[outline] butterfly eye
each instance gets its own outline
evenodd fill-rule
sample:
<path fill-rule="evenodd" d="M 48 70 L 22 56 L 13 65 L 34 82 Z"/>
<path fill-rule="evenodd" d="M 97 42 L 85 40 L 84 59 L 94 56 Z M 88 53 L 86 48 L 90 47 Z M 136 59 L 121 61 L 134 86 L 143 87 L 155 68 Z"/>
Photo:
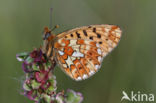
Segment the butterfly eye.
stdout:
<path fill-rule="evenodd" d="M 44 33 L 43 40 L 49 39 L 47 38 L 52 34 L 48 32 L 45 34 Z"/>

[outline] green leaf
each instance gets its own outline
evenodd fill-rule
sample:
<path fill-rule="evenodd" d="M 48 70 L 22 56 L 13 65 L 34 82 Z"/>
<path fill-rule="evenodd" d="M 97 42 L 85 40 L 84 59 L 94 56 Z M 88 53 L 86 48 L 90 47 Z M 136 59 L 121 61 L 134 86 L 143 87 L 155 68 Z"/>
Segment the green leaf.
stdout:
<path fill-rule="evenodd" d="M 32 59 L 29 55 L 26 59 L 27 64 L 28 63 L 32 63 L 33 61 L 33 57 Z"/>
<path fill-rule="evenodd" d="M 24 53 L 20 53 L 16 55 L 17 60 L 20 61 L 24 61 L 29 55 L 29 53 L 27 52 L 22 52 Z"/>
<path fill-rule="evenodd" d="M 66 99 L 65 99 L 67 103 L 81 103 L 81 102 L 83 98 L 80 94 L 77 93 L 72 90 L 69 90 L 66 94 Z"/>
<path fill-rule="evenodd" d="M 35 64 L 33 64 L 32 67 L 34 71 L 39 71 L 39 67 Z"/>
<path fill-rule="evenodd" d="M 40 85 L 41 84 L 36 81 L 37 80 L 32 80 L 32 88 L 34 89 L 38 89 Z"/>
<path fill-rule="evenodd" d="M 31 89 L 28 84 L 24 83 L 23 86 L 24 90 L 28 91 L 32 90 Z"/>

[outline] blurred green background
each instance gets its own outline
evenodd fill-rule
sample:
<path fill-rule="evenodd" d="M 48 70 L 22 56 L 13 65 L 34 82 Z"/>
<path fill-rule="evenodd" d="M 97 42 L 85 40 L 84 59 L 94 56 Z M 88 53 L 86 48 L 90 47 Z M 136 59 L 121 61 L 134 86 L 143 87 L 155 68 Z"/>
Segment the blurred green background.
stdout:
<path fill-rule="evenodd" d="M 56 33 L 62 32 L 66 30 L 85 25 L 96 24 L 113 24 L 117 25 L 121 27 L 123 31 L 123 35 L 121 40 L 117 48 L 110 54 L 104 59 L 103 64 L 99 72 L 92 77 L 87 80 L 80 82 L 76 82 L 71 79 L 67 76 L 58 68 L 55 69 L 55 73 L 57 77 L 57 81 L 58 91 L 65 90 L 69 88 L 82 92 L 84 97 L 84 103 L 121 103 L 122 92 L 123 90 L 130 94 L 131 91 L 145 93 L 147 94 L 152 93 L 156 95 L 156 10 L 156 0 L 0 0 L 0 103 L 33 103 L 21 94 L 21 86 L 23 79 L 23 72 L 21 68 L 21 63 L 17 61 L 15 55 L 20 52 L 33 50 L 33 48 L 38 47 L 42 44 L 42 33 L 44 26 L 49 26 L 49 17 L 50 19 L 49 9 L 53 6 L 53 11 L 52 22 L 53 26 L 59 23 L 60 28 L 56 30 Z M 122 101 L 122 103 L 131 103 L 133 102 Z M 156 101 L 152 103 L 156 103 Z"/>

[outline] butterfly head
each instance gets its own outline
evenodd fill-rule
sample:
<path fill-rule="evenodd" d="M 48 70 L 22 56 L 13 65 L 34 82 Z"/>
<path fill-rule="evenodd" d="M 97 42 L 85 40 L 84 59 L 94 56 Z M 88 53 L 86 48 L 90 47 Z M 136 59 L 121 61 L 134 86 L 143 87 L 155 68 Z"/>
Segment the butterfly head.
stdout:
<path fill-rule="evenodd" d="M 43 40 L 48 40 L 49 41 L 53 39 L 54 37 L 54 36 L 51 31 L 48 27 L 45 27 L 44 29 Z"/>

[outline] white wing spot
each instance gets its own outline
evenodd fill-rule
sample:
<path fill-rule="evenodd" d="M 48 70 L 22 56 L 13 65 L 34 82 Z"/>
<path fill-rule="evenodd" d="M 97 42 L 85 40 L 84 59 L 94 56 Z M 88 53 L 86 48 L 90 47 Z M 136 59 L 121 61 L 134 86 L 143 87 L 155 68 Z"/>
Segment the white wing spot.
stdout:
<path fill-rule="evenodd" d="M 65 46 L 65 43 L 61 43 L 62 46 Z"/>
<path fill-rule="evenodd" d="M 84 57 L 84 54 L 83 54 L 79 52 L 74 52 L 72 55 L 72 56 L 77 57 Z"/>
<path fill-rule="evenodd" d="M 85 40 L 85 44 L 90 44 L 90 41 L 88 39 L 86 42 Z"/>
<path fill-rule="evenodd" d="M 75 51 L 79 52 L 79 49 L 80 45 L 74 45 L 73 48 Z"/>
<path fill-rule="evenodd" d="M 121 31 L 118 27 L 118 29 L 115 29 L 115 31 L 121 33 Z"/>
<path fill-rule="evenodd" d="M 65 64 L 63 64 L 63 67 L 67 68 L 67 65 Z"/>
<path fill-rule="evenodd" d="M 67 59 L 68 60 L 65 60 L 69 67 L 70 67 L 71 63 L 72 65 L 73 63 L 70 58 L 69 56 Z"/>
<path fill-rule="evenodd" d="M 64 52 L 60 51 L 57 52 L 61 55 L 64 55 Z"/>
<path fill-rule="evenodd" d="M 101 47 L 100 46 L 97 42 L 96 45 L 97 47 Z"/>
<path fill-rule="evenodd" d="M 102 54 L 101 49 L 97 49 L 98 54 L 102 55 L 100 54 Z"/>
<path fill-rule="evenodd" d="M 119 37 L 121 36 L 121 33 L 116 33 L 116 36 Z"/>
<path fill-rule="evenodd" d="M 70 40 L 70 42 L 69 46 L 76 45 L 77 45 L 76 41 L 77 43 L 77 40 Z"/>
<path fill-rule="evenodd" d="M 62 43 L 62 39 L 59 39 L 58 42 L 60 44 L 63 46 L 65 46 L 65 43 Z"/>
<path fill-rule="evenodd" d="M 101 62 L 101 58 L 102 60 L 101 56 L 98 56 L 98 61 Z"/>
<path fill-rule="evenodd" d="M 105 27 L 105 31 L 108 32 L 111 30 L 107 28 L 106 29 Z"/>
<path fill-rule="evenodd" d="M 76 58 L 72 56 L 71 55 L 71 59 L 73 62 Z"/>
<path fill-rule="evenodd" d="M 111 45 L 114 47 L 117 45 L 114 43 Z"/>
<path fill-rule="evenodd" d="M 90 71 L 89 74 L 89 75 L 93 75 L 95 72 L 94 71 Z"/>
<path fill-rule="evenodd" d="M 79 81 L 82 80 L 81 77 L 79 77 L 75 80 Z"/>
<path fill-rule="evenodd" d="M 85 73 L 83 76 L 83 79 L 89 78 L 88 77 Z"/>
<path fill-rule="evenodd" d="M 95 65 L 95 69 L 98 70 L 99 69 L 99 65 Z"/>
<path fill-rule="evenodd" d="M 60 39 L 59 38 L 58 43 L 61 43 L 62 39 Z"/>

